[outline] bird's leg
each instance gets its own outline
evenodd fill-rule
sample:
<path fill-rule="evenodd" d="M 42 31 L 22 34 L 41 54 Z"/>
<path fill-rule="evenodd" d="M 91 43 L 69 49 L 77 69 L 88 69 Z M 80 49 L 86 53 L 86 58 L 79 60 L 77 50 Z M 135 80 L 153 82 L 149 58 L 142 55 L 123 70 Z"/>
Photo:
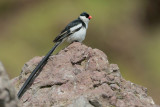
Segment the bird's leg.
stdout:
<path fill-rule="evenodd" d="M 71 44 L 75 42 L 80 42 L 77 40 L 75 40 L 70 43 Z"/>

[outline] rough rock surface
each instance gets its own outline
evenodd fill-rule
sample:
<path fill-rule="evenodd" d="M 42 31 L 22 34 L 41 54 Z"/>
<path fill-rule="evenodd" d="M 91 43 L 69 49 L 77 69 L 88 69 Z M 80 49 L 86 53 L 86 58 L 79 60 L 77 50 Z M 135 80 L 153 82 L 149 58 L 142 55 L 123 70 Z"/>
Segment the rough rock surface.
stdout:
<path fill-rule="evenodd" d="M 15 88 L 14 90 L 13 85 L 11 85 L 11 82 L 9 80 L 8 75 L 7 75 L 5 70 L 1 62 L 0 63 L 0 107 L 18 107 L 18 101 L 15 94 L 16 94 L 15 92 Z"/>
<path fill-rule="evenodd" d="M 93 49 L 82 44 L 77 42 L 68 46 L 68 47 L 61 51 L 56 55 L 51 56 L 47 63 L 39 74 L 35 79 L 32 84 L 23 96 L 20 101 L 23 107 L 82 107 L 139 107 L 159 107 L 153 103 L 155 102 L 147 94 L 147 89 L 144 87 L 135 84 L 122 78 L 118 66 L 115 64 L 109 64 L 107 57 L 103 52 L 97 49 Z M 43 57 L 35 57 L 25 64 L 22 70 L 21 75 L 13 80 L 14 85 L 16 86 L 16 90 L 18 91 L 29 75 L 33 70 L 38 63 Z"/>

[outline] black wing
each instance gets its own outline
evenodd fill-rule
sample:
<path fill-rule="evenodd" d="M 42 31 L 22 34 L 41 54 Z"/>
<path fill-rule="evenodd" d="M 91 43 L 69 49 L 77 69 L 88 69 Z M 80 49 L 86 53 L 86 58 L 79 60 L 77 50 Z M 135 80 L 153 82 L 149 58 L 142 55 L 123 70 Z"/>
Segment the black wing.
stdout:
<path fill-rule="evenodd" d="M 81 27 L 76 29 L 76 30 L 71 32 L 70 29 L 71 28 L 81 23 L 83 24 L 81 20 L 79 19 L 77 19 L 71 22 L 66 26 L 64 30 L 62 30 L 60 34 L 53 40 L 53 42 L 57 42 L 61 41 L 66 37 L 67 37 L 73 33 L 81 29 Z"/>

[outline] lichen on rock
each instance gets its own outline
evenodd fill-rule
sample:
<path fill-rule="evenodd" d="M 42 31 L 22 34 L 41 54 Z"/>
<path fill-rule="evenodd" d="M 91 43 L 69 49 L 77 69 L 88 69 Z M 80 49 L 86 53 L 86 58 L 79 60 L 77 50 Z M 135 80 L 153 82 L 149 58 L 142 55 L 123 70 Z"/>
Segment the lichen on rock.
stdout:
<path fill-rule="evenodd" d="M 11 81 L 10 81 L 8 76 L 1 62 L 0 63 L 0 107 L 18 107 L 18 99 L 17 99 L 15 90 L 12 84 L 11 85 Z"/>

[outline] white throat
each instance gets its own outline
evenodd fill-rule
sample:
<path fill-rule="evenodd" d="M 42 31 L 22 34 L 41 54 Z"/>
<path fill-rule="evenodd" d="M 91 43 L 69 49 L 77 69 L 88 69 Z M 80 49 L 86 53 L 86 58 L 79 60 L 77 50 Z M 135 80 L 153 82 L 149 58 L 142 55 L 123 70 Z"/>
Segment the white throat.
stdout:
<path fill-rule="evenodd" d="M 86 30 L 88 28 L 88 24 L 90 20 L 84 16 L 79 16 L 79 17 L 85 24 L 86 26 Z"/>

